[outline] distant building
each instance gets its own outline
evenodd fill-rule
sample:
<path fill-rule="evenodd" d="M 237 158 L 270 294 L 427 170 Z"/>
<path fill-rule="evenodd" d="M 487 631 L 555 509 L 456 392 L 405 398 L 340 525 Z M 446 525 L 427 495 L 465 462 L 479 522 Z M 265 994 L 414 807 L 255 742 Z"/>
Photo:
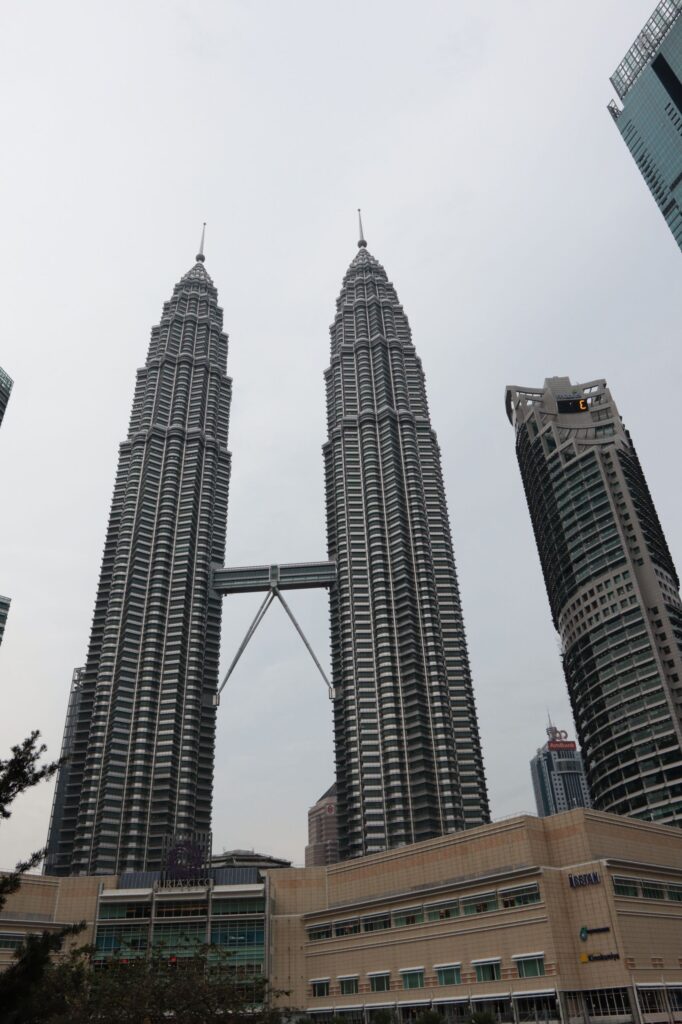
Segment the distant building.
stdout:
<path fill-rule="evenodd" d="M 682 80 L 682 0 L 661 0 L 610 80 L 622 104 L 622 108 L 613 100 L 607 107 L 680 248 L 682 248 Z"/>
<path fill-rule="evenodd" d="M 0 643 L 2 643 L 5 625 L 11 601 L 11 598 L 0 595 Z"/>
<path fill-rule="evenodd" d="M 580 753 L 575 742 L 569 740 L 566 732 L 558 729 L 550 723 L 547 729 L 548 742 L 538 750 L 536 755 L 530 762 L 531 773 L 538 815 L 544 817 L 578 807 L 591 807 L 589 790 Z"/>
<path fill-rule="evenodd" d="M 13 384 L 12 380 L 0 366 L 0 424 L 2 422 L 12 388 Z"/>
<path fill-rule="evenodd" d="M 58 869 L 68 867 L 68 850 L 60 849 L 60 833 L 53 826 L 54 822 L 63 820 L 67 794 L 72 786 L 71 760 L 73 752 L 76 729 L 82 691 L 83 667 L 78 667 L 73 672 L 65 726 L 60 754 L 61 765 L 57 775 L 57 781 L 54 794 L 47 849 L 44 867 L 44 874 L 61 874 L 66 872 Z M 72 810 L 72 827 L 75 827 L 75 814 Z"/>
<path fill-rule="evenodd" d="M 593 804 L 599 810 L 682 827 L 682 608 L 679 579 L 635 449 L 604 379 L 574 385 L 567 377 L 551 377 L 539 388 L 508 387 L 506 396 L 507 414 L 515 429 L 517 455 L 555 627 L 561 639 L 563 667 Z M 642 415 L 654 415 L 642 397 Z"/>
<path fill-rule="evenodd" d="M 262 870 L 276 868 L 286 868 L 291 867 L 291 861 L 263 854 L 250 850 L 234 849 L 236 850 L 224 851 L 220 854 L 214 854 L 211 858 L 211 867 L 218 868 L 246 867 Z"/>
<path fill-rule="evenodd" d="M 339 860 L 339 849 L 337 819 L 337 787 L 334 783 L 310 809 L 308 813 L 308 844 L 305 850 L 305 867 L 334 864 Z"/>

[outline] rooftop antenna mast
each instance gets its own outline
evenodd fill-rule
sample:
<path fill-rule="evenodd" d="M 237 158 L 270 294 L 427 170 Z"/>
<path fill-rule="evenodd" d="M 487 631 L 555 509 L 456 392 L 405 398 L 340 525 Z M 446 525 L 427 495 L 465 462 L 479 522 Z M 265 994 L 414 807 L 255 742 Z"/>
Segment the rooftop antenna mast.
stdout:
<path fill-rule="evenodd" d="M 203 222 L 199 251 L 196 256 L 196 260 L 201 263 L 205 262 L 204 247 L 205 240 L 205 236 L 206 222 Z"/>
<path fill-rule="evenodd" d="M 362 209 L 358 208 L 359 232 L 359 240 L 357 244 L 359 248 L 367 248 L 367 243 L 364 237 L 364 233 L 362 221 L 361 210 Z"/>

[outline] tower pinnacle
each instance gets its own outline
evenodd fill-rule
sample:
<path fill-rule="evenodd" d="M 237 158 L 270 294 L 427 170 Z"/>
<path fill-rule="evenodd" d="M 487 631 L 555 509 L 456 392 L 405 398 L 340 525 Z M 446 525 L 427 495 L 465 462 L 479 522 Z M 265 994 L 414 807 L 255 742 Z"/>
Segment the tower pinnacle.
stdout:
<path fill-rule="evenodd" d="M 367 243 L 364 237 L 363 225 L 362 223 L 361 210 L 362 209 L 358 208 L 359 228 L 359 234 L 360 236 L 357 244 L 359 248 L 367 248 Z"/>
<path fill-rule="evenodd" d="M 201 238 L 200 246 L 198 254 L 196 256 L 196 261 L 201 263 L 205 262 L 204 247 L 206 222 L 203 222 Z"/>

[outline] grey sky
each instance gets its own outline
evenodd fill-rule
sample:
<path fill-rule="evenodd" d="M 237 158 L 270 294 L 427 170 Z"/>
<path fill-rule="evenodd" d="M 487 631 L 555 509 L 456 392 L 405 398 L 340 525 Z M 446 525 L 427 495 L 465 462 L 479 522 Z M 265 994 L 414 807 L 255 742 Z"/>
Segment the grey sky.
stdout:
<path fill-rule="evenodd" d="M 53 755 L 58 754 L 72 668 L 84 662 L 119 443 L 125 437 L 136 369 L 145 359 L 149 333 L 176 281 L 192 264 L 203 219 L 207 221 L 206 265 L 218 288 L 230 340 L 229 371 L 234 379 L 230 445 L 233 455 L 228 534 L 228 564 L 316 559 L 326 555 L 321 447 L 325 437 L 323 371 L 328 361 L 328 329 L 343 274 L 356 249 L 355 207 L 362 205 L 370 251 L 384 264 L 407 311 L 426 374 L 432 418 L 440 440 L 493 813 L 497 817 L 533 807 L 528 761 L 544 737 L 546 710 L 573 731 L 558 653 L 503 402 L 505 384 L 538 385 L 550 374 L 607 378 L 639 453 L 675 559 L 682 566 L 678 440 L 680 254 L 605 108 L 613 93 L 607 80 L 654 6 L 654 0 L 345 1 L 150 0 L 5 2 L 0 15 L 1 260 L 0 363 L 16 381 L 0 435 L 0 591 L 14 598 L 0 655 L 0 752 L 39 727 Z M 214 847 L 252 846 L 302 862 L 307 809 L 334 778 L 331 712 L 324 686 L 280 608 L 273 607 L 229 685 L 219 715 L 214 804 Z M 0 834 L 0 868 L 45 841 L 52 791 L 46 786 L 22 799 Z M 292 605 L 328 663 L 327 602 L 322 592 L 292 595 Z M 259 602 L 255 594 L 225 601 L 222 651 L 227 664 Z"/>

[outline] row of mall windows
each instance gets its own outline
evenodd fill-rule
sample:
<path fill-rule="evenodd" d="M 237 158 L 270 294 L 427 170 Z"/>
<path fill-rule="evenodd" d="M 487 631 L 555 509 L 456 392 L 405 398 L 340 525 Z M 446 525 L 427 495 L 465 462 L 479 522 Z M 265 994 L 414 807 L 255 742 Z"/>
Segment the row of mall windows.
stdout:
<path fill-rule="evenodd" d="M 531 955 L 512 957 L 517 969 L 519 978 L 531 978 L 545 976 L 544 954 Z M 491 959 L 472 962 L 477 982 L 484 983 L 501 979 L 501 959 Z M 434 965 L 436 981 L 439 986 L 458 985 L 462 983 L 461 964 Z M 400 983 L 397 987 L 404 990 L 422 989 L 425 985 L 425 968 L 399 969 Z M 369 992 L 386 992 L 391 990 L 391 972 L 374 972 L 368 975 Z M 339 995 L 353 995 L 359 993 L 359 975 L 337 978 Z M 312 997 L 325 997 L 330 995 L 331 978 L 311 979 Z"/>
<path fill-rule="evenodd" d="M 454 918 L 519 907 L 540 902 L 541 898 L 538 883 L 528 885 L 428 904 L 357 918 L 310 926 L 307 933 L 309 941 L 316 941 L 355 934 L 416 925 Z"/>

